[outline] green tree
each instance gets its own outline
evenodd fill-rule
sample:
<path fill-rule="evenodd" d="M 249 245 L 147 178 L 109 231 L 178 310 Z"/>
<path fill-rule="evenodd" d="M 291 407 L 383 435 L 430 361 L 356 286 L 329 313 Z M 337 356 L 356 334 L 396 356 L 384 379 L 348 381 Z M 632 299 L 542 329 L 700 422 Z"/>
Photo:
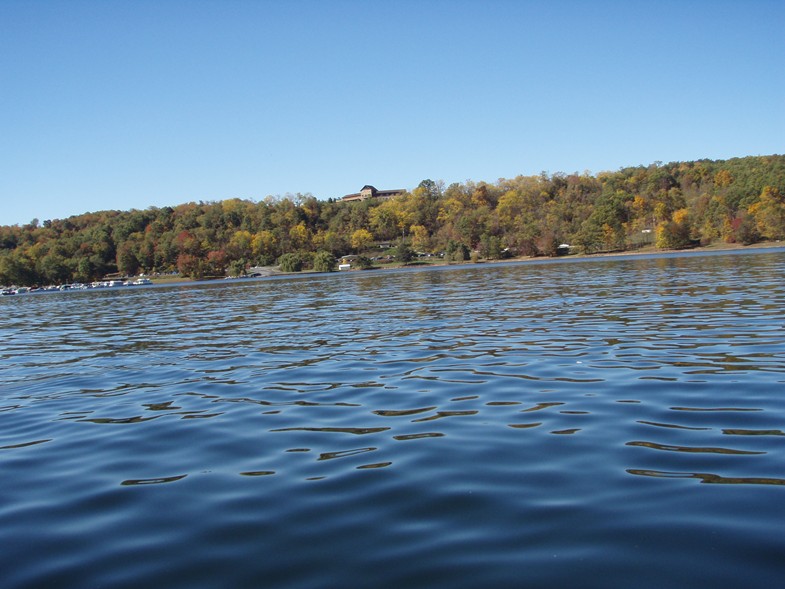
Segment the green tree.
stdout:
<path fill-rule="evenodd" d="M 140 265 L 146 272 L 150 272 L 155 266 L 155 237 L 151 231 L 146 231 L 143 240 L 139 246 L 137 257 Z"/>
<path fill-rule="evenodd" d="M 77 261 L 76 269 L 74 275 L 75 280 L 82 282 L 89 282 L 99 277 L 98 276 L 94 265 L 89 257 L 79 257 Z"/>
<path fill-rule="evenodd" d="M 407 264 L 413 260 L 415 256 L 414 252 L 408 243 L 405 239 L 402 238 L 398 240 L 396 247 L 393 250 L 393 254 L 395 257 L 395 259 L 403 264 Z"/>
<path fill-rule="evenodd" d="M 576 238 L 576 242 L 585 252 L 606 251 L 624 250 L 626 233 L 625 227 L 630 217 L 631 209 L 628 205 L 635 206 L 635 199 L 631 195 L 619 190 L 612 191 L 609 185 L 606 190 L 597 201 L 589 217 L 582 223 L 580 231 Z"/>
<path fill-rule="evenodd" d="M 134 252 L 134 248 L 130 242 L 124 242 L 119 248 L 117 252 L 117 258 L 116 263 L 119 272 L 127 276 L 132 276 L 136 274 L 140 266 L 139 262 Z"/>
<path fill-rule="evenodd" d="M 373 261 L 367 256 L 360 255 L 355 258 L 354 263 L 356 266 L 363 270 L 369 269 L 373 267 Z"/>
<path fill-rule="evenodd" d="M 502 250 L 498 236 L 492 235 L 485 233 L 481 238 L 479 252 L 481 256 L 487 259 L 500 259 L 502 255 Z"/>
<path fill-rule="evenodd" d="M 7 285 L 31 286 L 37 283 L 40 279 L 38 274 L 35 270 L 31 259 L 18 248 L 12 251 L 0 253 L 0 284 Z"/>
<path fill-rule="evenodd" d="M 295 253 L 285 253 L 277 260 L 282 272 L 300 272 L 303 268 L 303 261 L 301 257 Z"/>
<path fill-rule="evenodd" d="M 445 249 L 445 260 L 447 261 L 460 262 L 468 260 L 470 256 L 470 249 L 464 244 L 454 240 L 449 240 Z"/>
<path fill-rule="evenodd" d="M 40 272 L 41 276 L 47 283 L 54 284 L 61 284 L 69 282 L 71 278 L 71 272 L 66 260 L 63 256 L 56 253 L 50 253 L 42 258 L 40 265 Z"/>
<path fill-rule="evenodd" d="M 442 192 L 443 184 L 441 181 L 437 183 L 430 179 L 426 179 L 421 181 L 417 188 L 423 189 L 427 195 L 430 199 L 434 200 L 441 196 Z"/>
<path fill-rule="evenodd" d="M 236 277 L 242 276 L 246 275 L 246 267 L 247 263 L 245 259 L 240 259 L 229 262 L 227 272 L 229 276 Z"/>
<path fill-rule="evenodd" d="M 331 272 L 336 270 L 337 264 L 335 256 L 331 253 L 327 251 L 319 251 L 314 255 L 313 266 L 314 270 L 318 272 Z"/>

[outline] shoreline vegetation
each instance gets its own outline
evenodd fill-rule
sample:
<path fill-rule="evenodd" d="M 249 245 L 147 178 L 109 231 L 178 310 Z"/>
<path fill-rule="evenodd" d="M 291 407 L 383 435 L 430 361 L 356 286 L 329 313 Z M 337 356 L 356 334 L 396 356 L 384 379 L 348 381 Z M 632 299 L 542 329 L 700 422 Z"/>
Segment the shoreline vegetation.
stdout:
<path fill-rule="evenodd" d="M 420 261 L 404 264 L 395 262 L 381 266 L 373 266 L 365 269 L 355 268 L 347 271 L 352 272 L 358 272 L 381 271 L 389 269 L 460 266 L 465 267 L 476 264 L 521 263 L 549 260 L 577 261 L 582 260 L 601 259 L 611 257 L 639 257 L 656 254 L 666 254 L 699 255 L 711 252 L 724 252 L 745 251 L 785 247 L 785 241 L 776 240 L 760 242 L 748 245 L 732 243 L 716 243 L 684 249 L 659 249 L 654 246 L 645 247 L 640 249 L 590 254 L 570 254 L 557 257 L 545 258 L 541 256 L 521 256 L 502 259 L 453 262 L 440 259 L 433 261 Z M 298 272 L 286 272 L 279 269 L 275 266 L 267 267 L 268 272 L 262 277 L 313 274 L 324 274 L 325 272 L 306 270 Z M 170 277 L 152 277 L 152 281 L 157 284 L 171 284 L 192 282 L 194 279 L 172 276 Z M 223 277 L 202 278 L 202 280 L 217 280 Z"/>
<path fill-rule="evenodd" d="M 215 202 L 191 202 L 171 207 L 124 211 L 109 210 L 21 225 L 0 226 L 0 285 L 39 287 L 46 285 L 89 284 L 109 278 L 144 276 L 163 282 L 290 273 L 511 261 L 648 254 L 675 251 L 699 252 L 752 247 L 776 247 L 785 237 L 785 154 L 638 166 L 595 174 L 543 174 L 488 182 L 443 183 L 425 179 L 414 189 L 377 198 L 320 200 L 308 193 L 265 198 L 260 200 L 234 198 Z"/>
<path fill-rule="evenodd" d="M 634 250 L 588 254 L 569 254 L 557 257 L 547 258 L 540 256 L 522 256 L 491 260 L 446 261 L 440 258 L 411 262 L 405 264 L 393 262 L 382 265 L 349 269 L 341 272 L 371 272 L 405 268 L 437 268 L 454 266 L 459 267 L 470 267 L 475 264 L 484 265 L 492 265 L 500 263 L 522 263 L 550 260 L 574 261 L 621 257 L 639 257 L 656 254 L 667 254 L 698 255 L 709 252 L 724 252 L 745 251 L 785 247 L 785 242 L 777 240 L 760 242 L 748 245 L 731 243 L 715 243 L 703 246 L 697 246 L 687 249 L 677 249 L 665 250 L 650 246 Z M 233 277 L 227 276 L 207 276 L 199 278 L 185 277 L 175 274 L 145 276 L 154 285 L 175 285 L 195 282 L 216 281 L 225 279 L 262 278 L 280 276 L 325 274 L 332 271 L 303 270 L 298 272 L 289 272 L 281 270 L 278 266 L 269 266 L 260 269 L 264 271 L 257 276 L 245 275 Z M 121 280 L 134 280 L 134 276 L 124 276 Z"/>
<path fill-rule="evenodd" d="M 412 268 L 470 267 L 475 264 L 484 265 L 492 265 L 500 263 L 524 264 L 530 262 L 553 260 L 573 261 L 623 257 L 639 257 L 656 254 L 664 254 L 699 255 L 710 252 L 724 252 L 745 251 L 785 247 L 785 242 L 777 240 L 761 242 L 749 245 L 721 243 L 717 243 L 685 249 L 664 250 L 651 246 L 632 251 L 624 251 L 589 254 L 571 254 L 553 258 L 526 256 L 493 260 L 483 260 L 455 262 L 441 259 L 411 262 L 406 264 L 392 262 L 384 265 L 350 269 L 342 272 L 373 272 L 393 269 Z M 159 275 L 146 277 L 155 285 L 184 285 L 194 282 L 217 281 L 230 278 L 267 278 L 276 276 L 315 275 L 329 273 L 311 269 L 298 272 L 284 272 L 276 266 L 261 268 L 264 272 L 257 276 L 248 275 L 233 277 L 223 277 L 219 276 L 198 278 L 183 277 L 179 275 Z M 124 280 L 133 280 L 135 277 L 120 277 Z"/>

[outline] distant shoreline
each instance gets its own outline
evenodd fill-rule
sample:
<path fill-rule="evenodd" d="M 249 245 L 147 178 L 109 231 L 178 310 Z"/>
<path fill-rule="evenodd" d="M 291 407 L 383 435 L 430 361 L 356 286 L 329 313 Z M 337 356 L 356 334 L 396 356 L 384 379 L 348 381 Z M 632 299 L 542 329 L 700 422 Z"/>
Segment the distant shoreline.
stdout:
<path fill-rule="evenodd" d="M 697 254 L 716 251 L 731 251 L 742 250 L 763 249 L 781 247 L 785 247 L 785 241 L 767 241 L 749 245 L 745 245 L 737 243 L 724 243 L 720 242 L 714 243 L 704 246 L 697 246 L 693 248 L 673 249 L 660 249 L 653 246 L 649 246 L 634 250 L 627 250 L 615 252 L 608 252 L 593 254 L 580 254 L 564 256 L 571 259 L 596 258 L 615 256 L 639 256 L 656 254 L 679 253 L 695 253 Z M 542 259 L 540 258 L 527 258 L 530 259 Z"/>
<path fill-rule="evenodd" d="M 704 246 L 682 249 L 660 249 L 653 246 L 648 246 L 640 249 L 590 254 L 575 254 L 554 257 L 536 256 L 523 256 L 504 259 L 482 260 L 478 262 L 472 262 L 468 260 L 461 262 L 436 261 L 411 264 L 395 264 L 387 266 L 376 266 L 367 270 L 349 270 L 348 272 L 384 271 L 390 269 L 459 266 L 506 263 L 522 263 L 540 261 L 600 259 L 611 257 L 639 257 L 660 254 L 694 254 L 698 255 L 703 253 L 729 251 L 741 251 L 785 247 L 785 241 L 767 241 L 748 245 L 733 243 L 715 243 Z M 217 281 L 224 278 L 204 279 L 183 278 L 178 276 L 150 277 L 155 284 L 186 284 L 194 282 Z M 278 276 L 293 276 L 313 274 L 326 274 L 322 272 L 307 271 L 297 272 L 284 272 L 270 267 L 270 274 L 265 277 Z M 236 277 L 228 281 L 243 281 L 245 277 Z M 336 273 L 347 271 L 336 271 Z"/>

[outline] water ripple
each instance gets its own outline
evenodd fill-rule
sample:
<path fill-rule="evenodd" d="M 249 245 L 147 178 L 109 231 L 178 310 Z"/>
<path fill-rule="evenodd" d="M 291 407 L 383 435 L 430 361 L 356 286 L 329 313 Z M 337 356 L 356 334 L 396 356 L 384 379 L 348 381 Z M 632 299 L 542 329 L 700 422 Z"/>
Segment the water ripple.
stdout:
<path fill-rule="evenodd" d="M 457 268 L 307 276 L 130 290 L 3 297 L 0 327 L 0 537 L 5 586 L 249 586 L 264 582 L 277 587 L 351 586 L 361 579 L 375 587 L 571 586 L 579 579 L 602 578 L 606 587 L 626 587 L 633 576 L 645 587 L 676 586 L 700 569 L 708 585 L 771 586 L 781 578 L 785 427 L 781 404 L 785 370 L 785 327 L 780 313 L 785 299 L 785 252 L 750 255 L 633 258 L 570 263 L 476 265 Z"/>

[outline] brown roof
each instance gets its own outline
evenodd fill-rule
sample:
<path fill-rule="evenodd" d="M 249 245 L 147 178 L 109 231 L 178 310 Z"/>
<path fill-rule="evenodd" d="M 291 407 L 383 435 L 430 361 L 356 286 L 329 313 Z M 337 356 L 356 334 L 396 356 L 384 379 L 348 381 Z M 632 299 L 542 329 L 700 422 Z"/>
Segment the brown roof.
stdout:
<path fill-rule="evenodd" d="M 371 185 L 365 185 L 359 192 L 345 195 L 341 200 L 346 201 L 363 200 L 367 198 L 390 198 L 406 191 L 403 189 L 399 189 L 379 190 Z"/>

